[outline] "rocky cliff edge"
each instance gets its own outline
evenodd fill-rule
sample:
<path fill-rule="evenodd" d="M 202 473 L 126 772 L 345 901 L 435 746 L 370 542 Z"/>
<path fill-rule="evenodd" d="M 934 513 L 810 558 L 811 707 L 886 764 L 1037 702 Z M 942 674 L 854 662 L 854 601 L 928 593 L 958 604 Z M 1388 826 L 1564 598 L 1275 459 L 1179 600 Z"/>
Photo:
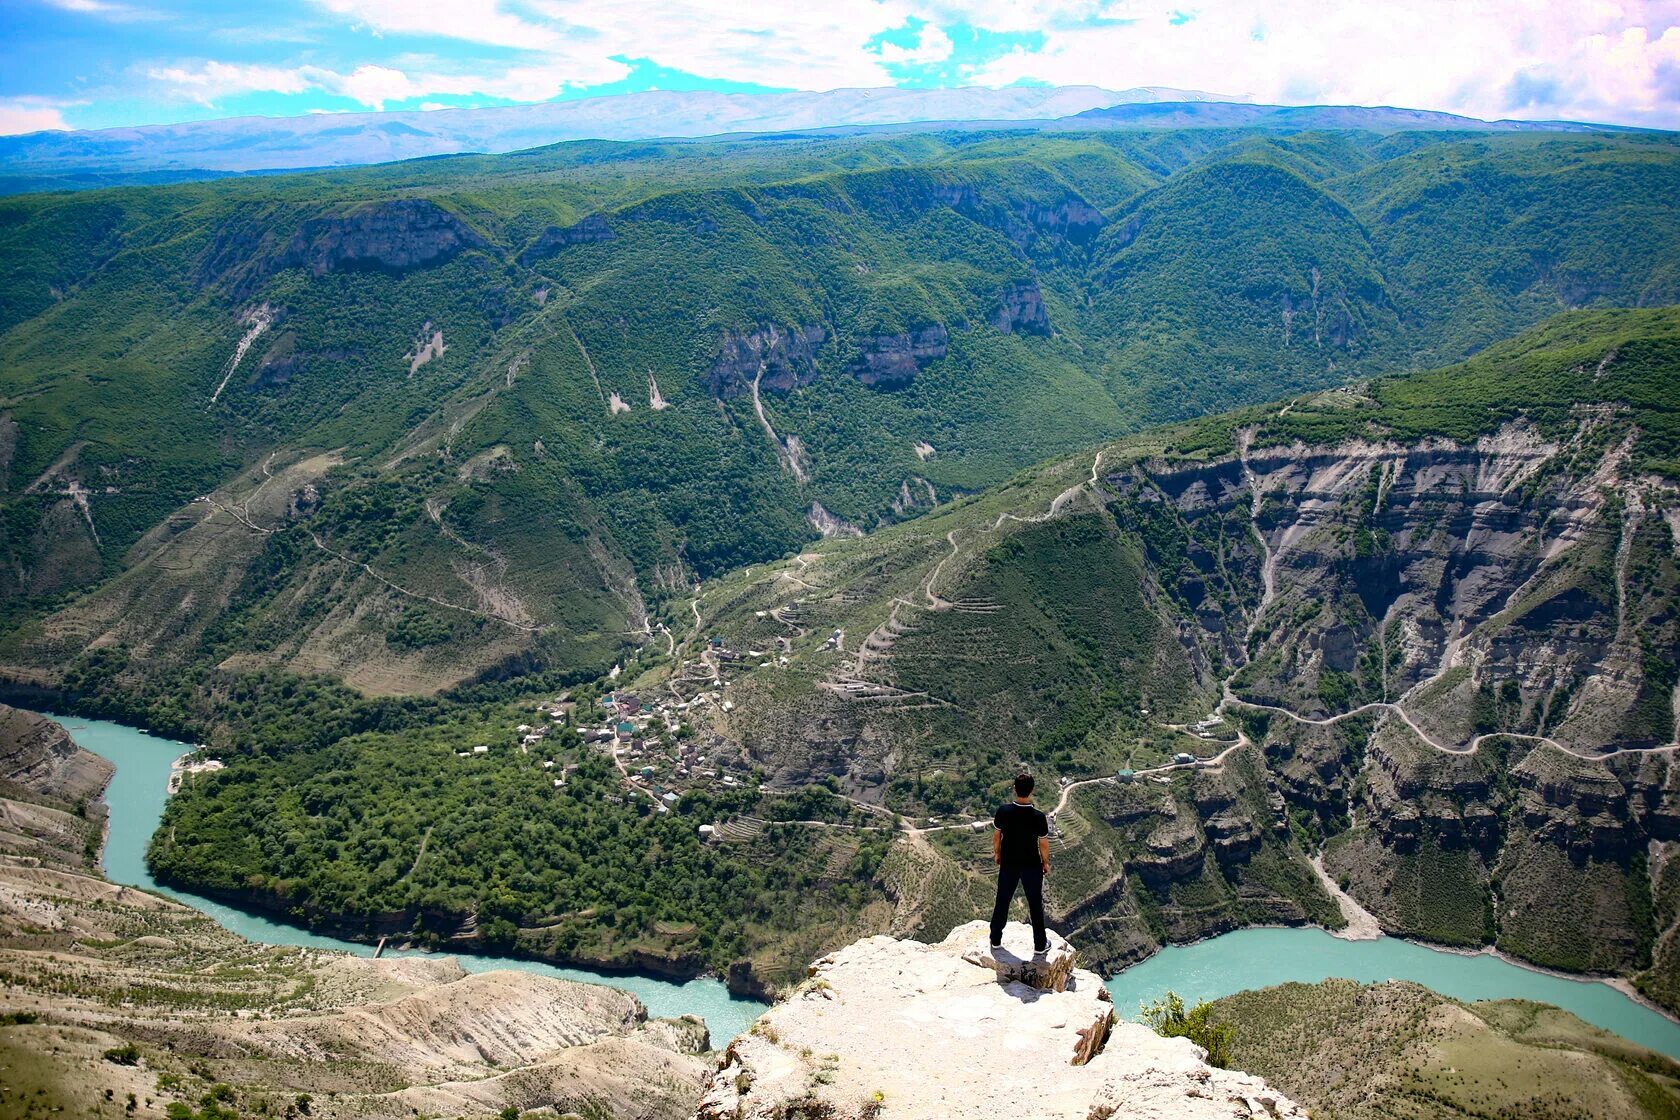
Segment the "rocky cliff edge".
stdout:
<path fill-rule="evenodd" d="M 1259 1078 L 1208 1066 L 1202 1050 L 1186 1039 L 1163 1039 L 1143 1025 L 1118 1021 L 1099 977 L 1075 966 L 1073 948 L 1053 934 L 1049 952 L 1033 958 L 1027 926 L 1009 925 L 1002 950 L 990 950 L 984 922 L 970 922 L 933 945 L 881 936 L 865 939 L 813 963 L 807 982 L 732 1043 L 708 1083 L 697 1120 L 782 1120 L 809 1115 L 848 1120 L 891 1117 L 954 1120 L 1010 1115 L 1085 1120 L 1299 1117 L 1306 1114 Z"/>

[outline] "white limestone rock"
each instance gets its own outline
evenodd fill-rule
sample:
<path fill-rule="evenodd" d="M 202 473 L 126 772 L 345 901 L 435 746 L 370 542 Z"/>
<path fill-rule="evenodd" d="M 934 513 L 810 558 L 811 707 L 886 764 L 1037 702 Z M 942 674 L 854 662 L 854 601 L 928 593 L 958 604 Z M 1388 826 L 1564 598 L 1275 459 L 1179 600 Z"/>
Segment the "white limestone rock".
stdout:
<path fill-rule="evenodd" d="M 943 945 L 955 950 L 966 962 L 994 969 L 1000 983 L 1021 982 L 1037 989 L 1059 992 L 1064 990 L 1074 970 L 1076 954 L 1072 946 L 1059 934 L 1047 930 L 1048 947 L 1044 953 L 1033 953 L 1030 928 L 1017 923 L 1006 928 L 1002 945 L 994 950 L 989 943 L 989 925 L 976 920 L 957 928 L 948 935 Z"/>
<path fill-rule="evenodd" d="M 1306 1118 L 1303 1112 L 1257 1077 L 1208 1067 L 1201 1050 L 1186 1039 L 1162 1039 L 1144 1025 L 1119 1022 L 1098 976 L 1074 966 L 1073 950 L 1058 938 L 1040 961 L 1031 960 L 1031 930 L 1017 923 L 1005 930 L 1005 949 L 1024 948 L 1026 954 L 990 952 L 984 923 L 961 926 L 937 946 L 877 935 L 816 961 L 807 982 L 732 1043 L 707 1085 L 697 1120 L 783 1120 L 791 1116 L 821 1115 L 836 1120 L 883 1118 L 958 1120 L 1014 1115 L 1056 1120 Z"/>

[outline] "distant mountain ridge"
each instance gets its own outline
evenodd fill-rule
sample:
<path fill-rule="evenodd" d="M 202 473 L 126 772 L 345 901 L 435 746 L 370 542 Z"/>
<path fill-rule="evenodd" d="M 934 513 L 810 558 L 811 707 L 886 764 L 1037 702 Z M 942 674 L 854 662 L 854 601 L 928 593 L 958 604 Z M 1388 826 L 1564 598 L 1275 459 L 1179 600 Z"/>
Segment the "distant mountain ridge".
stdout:
<path fill-rule="evenodd" d="M 499 153 L 571 140 L 635 140 L 945 121 L 1051 120 L 1126 103 L 1230 101 L 1224 96 L 1155 86 L 1114 91 L 1091 86 L 929 89 L 866 88 L 750 94 L 709 91 L 657 91 L 521 105 L 446 110 L 314 115 L 280 118 L 245 117 L 178 124 L 69 132 L 44 132 L 0 139 L 0 170 L 16 173 L 36 171 L 124 172 L 192 169 L 228 172 L 344 166 L 467 152 Z"/>
<path fill-rule="evenodd" d="M 501 153 L 575 140 L 646 140 L 820 132 L 888 132 L 928 128 L 1094 129 L 1259 128 L 1287 132 L 1320 129 L 1495 131 L 1588 131 L 1617 129 L 1573 122 L 1486 121 L 1448 113 L 1381 106 L 1284 106 L 1251 104 L 1233 96 L 1160 87 L 1142 87 L 1116 91 L 1090 86 L 931 89 L 867 88 L 760 94 L 660 91 L 534 104 L 447 110 L 315 115 L 281 118 L 248 117 L 165 125 L 0 137 L 0 193 L 309 168 L 352 166 L 470 152 Z"/>

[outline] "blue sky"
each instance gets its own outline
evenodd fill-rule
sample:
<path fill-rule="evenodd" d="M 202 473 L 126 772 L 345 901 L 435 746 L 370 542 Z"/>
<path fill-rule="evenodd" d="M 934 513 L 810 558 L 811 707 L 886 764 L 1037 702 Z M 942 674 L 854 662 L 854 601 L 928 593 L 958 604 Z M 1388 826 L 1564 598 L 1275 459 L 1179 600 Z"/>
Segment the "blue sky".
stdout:
<path fill-rule="evenodd" d="M 968 3 L 903 0 L 737 0 L 269 0 L 259 5 L 183 0 L 0 0 L 0 132 L 167 123 L 220 117 L 504 104 L 658 89 L 761 91 L 869 86 L 1087 84 L 1119 89 L 1148 85 L 1206 90 L 1265 102 L 1391 104 L 1493 117 L 1566 118 L 1680 127 L 1680 0 L 1509 0 L 1340 3 L 1302 0 L 1146 4 L 1114 0 L 978 0 Z"/>

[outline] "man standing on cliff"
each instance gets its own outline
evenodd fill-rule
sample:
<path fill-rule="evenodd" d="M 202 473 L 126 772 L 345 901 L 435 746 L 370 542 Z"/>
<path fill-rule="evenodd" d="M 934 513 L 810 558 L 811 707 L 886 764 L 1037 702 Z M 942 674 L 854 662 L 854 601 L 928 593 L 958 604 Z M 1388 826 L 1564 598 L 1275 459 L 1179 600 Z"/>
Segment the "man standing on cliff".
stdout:
<path fill-rule="evenodd" d="M 993 851 L 999 874 L 996 899 L 990 925 L 990 944 L 994 949 L 1000 946 L 1009 908 L 1017 887 L 1024 888 L 1032 923 L 1035 954 L 1048 950 L 1042 894 L 1043 879 L 1049 870 L 1048 818 L 1031 803 L 1035 778 L 1024 772 L 1014 779 L 1015 800 L 999 807 L 994 816 Z"/>

